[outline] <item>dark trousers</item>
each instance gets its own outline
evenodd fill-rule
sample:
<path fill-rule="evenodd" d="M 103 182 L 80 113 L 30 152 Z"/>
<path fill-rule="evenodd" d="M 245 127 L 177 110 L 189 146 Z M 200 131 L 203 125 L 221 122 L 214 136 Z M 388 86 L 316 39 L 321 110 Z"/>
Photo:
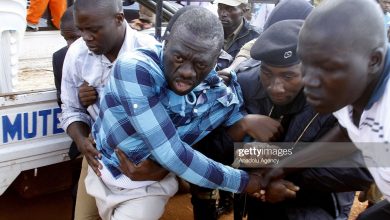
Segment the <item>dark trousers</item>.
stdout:
<path fill-rule="evenodd" d="M 390 218 L 390 203 L 386 200 L 384 200 L 376 204 L 369 208 L 358 216 L 357 220 L 389 220 Z"/>
<path fill-rule="evenodd" d="M 217 220 L 218 218 L 217 214 L 216 199 L 217 199 L 216 190 L 200 187 L 196 185 L 191 184 L 191 196 L 192 194 L 191 201 L 193 208 L 194 220 Z"/>

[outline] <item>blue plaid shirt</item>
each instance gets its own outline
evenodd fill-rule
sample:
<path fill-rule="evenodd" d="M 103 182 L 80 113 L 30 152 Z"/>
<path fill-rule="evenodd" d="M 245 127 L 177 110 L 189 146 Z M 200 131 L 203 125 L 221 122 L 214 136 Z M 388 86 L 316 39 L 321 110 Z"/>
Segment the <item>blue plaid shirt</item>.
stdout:
<path fill-rule="evenodd" d="M 119 168 L 119 162 L 114 150 L 116 146 L 122 149 L 130 160 L 137 164 L 149 157 L 155 160 L 164 167 L 186 180 L 197 185 L 210 188 L 219 188 L 234 192 L 241 192 L 245 189 L 249 178 L 247 173 L 218 163 L 206 157 L 197 151 L 193 150 L 191 146 L 205 136 L 211 131 L 220 125 L 229 126 L 240 120 L 243 116 L 240 110 L 242 106 L 242 98 L 240 89 L 235 74 L 228 88 L 213 70 L 204 81 L 189 94 L 185 96 L 179 96 L 169 89 L 164 74 L 162 46 L 158 44 L 154 49 L 139 49 L 135 52 L 126 54 L 119 58 L 113 70 L 110 80 L 105 88 L 100 100 L 100 113 L 93 127 L 93 133 L 98 149 L 103 155 L 102 161 L 116 179 L 121 175 Z"/>

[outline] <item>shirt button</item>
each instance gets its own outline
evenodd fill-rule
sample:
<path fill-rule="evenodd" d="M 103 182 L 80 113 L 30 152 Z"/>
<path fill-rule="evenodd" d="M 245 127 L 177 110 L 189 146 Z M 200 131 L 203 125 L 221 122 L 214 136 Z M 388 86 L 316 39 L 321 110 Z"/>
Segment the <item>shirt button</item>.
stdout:
<path fill-rule="evenodd" d="M 138 108 L 138 104 L 133 104 L 133 108 L 135 109 Z"/>
<path fill-rule="evenodd" d="M 203 93 L 206 93 L 208 91 L 204 90 L 203 89 Z"/>
<path fill-rule="evenodd" d="M 199 111 L 196 109 L 194 109 L 193 112 L 196 113 Z"/>

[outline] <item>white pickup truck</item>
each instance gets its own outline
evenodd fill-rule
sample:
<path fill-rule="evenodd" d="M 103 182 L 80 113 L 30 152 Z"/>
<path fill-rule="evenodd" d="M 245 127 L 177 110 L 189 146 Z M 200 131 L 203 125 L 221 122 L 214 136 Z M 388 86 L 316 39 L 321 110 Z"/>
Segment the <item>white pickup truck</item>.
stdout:
<path fill-rule="evenodd" d="M 31 90 L 24 92 L 12 92 L 18 72 L 18 65 L 20 45 L 24 38 L 26 4 L 26 0 L 8 0 L 0 2 L 0 110 L 0 196 L 22 171 L 36 168 L 65 161 L 69 159 L 67 155 L 71 140 L 59 126 L 58 114 L 61 112 L 56 101 L 56 92 L 54 89 L 37 91 Z M 30 53 L 37 53 L 31 49 Z M 65 42 L 61 45 L 64 46 Z"/>

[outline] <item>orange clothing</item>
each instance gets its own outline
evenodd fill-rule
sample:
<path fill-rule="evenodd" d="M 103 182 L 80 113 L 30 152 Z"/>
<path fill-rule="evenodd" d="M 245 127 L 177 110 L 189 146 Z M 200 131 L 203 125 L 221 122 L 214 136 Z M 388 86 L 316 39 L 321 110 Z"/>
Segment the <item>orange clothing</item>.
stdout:
<path fill-rule="evenodd" d="M 67 7 L 67 5 L 66 0 L 31 0 L 30 2 L 30 6 L 27 11 L 27 22 L 33 24 L 38 24 L 39 20 L 45 11 L 48 6 L 50 10 L 53 24 L 57 29 L 60 29 L 60 19 Z"/>

